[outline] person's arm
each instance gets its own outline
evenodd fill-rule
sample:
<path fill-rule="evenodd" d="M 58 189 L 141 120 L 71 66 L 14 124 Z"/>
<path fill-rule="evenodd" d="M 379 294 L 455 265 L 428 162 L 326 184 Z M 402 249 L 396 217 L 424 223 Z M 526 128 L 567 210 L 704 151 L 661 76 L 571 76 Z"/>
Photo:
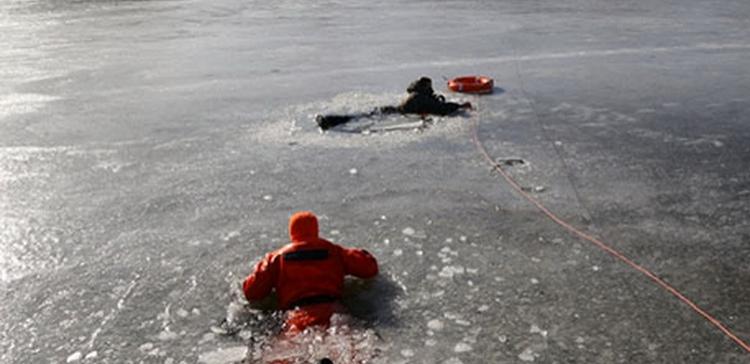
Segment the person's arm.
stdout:
<path fill-rule="evenodd" d="M 361 249 L 342 248 L 342 257 L 344 265 L 345 274 L 352 275 L 361 278 L 371 278 L 378 274 L 378 265 L 376 260 L 368 251 Z"/>
<path fill-rule="evenodd" d="M 257 263 L 253 272 L 245 280 L 243 284 L 243 292 L 248 301 L 255 301 L 263 299 L 271 293 L 277 279 L 278 273 L 278 266 L 274 254 L 268 253 L 261 261 Z"/>

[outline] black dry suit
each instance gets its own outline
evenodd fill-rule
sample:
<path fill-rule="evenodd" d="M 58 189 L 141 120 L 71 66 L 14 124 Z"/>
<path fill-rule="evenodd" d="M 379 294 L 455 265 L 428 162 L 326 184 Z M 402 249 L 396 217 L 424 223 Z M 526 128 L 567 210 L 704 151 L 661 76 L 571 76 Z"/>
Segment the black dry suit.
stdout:
<path fill-rule="evenodd" d="M 469 103 L 460 104 L 452 102 L 446 102 L 444 96 L 435 94 L 431 84 L 431 80 L 425 76 L 411 83 L 407 89 L 408 95 L 406 99 L 398 106 L 386 106 L 377 108 L 368 113 L 355 114 L 351 115 L 320 115 L 316 116 L 316 122 L 321 129 L 325 130 L 352 120 L 358 118 L 374 116 L 380 114 L 387 114 L 398 113 L 405 114 L 438 115 L 443 116 L 451 114 L 462 108 L 471 107 Z"/>

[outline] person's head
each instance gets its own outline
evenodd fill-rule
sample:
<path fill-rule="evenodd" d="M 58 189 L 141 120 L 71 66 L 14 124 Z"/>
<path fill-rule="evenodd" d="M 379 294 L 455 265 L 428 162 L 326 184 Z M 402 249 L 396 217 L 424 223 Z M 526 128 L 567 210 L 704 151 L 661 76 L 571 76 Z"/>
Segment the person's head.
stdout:
<path fill-rule="evenodd" d="M 407 89 L 407 92 L 411 93 L 415 93 L 432 95 L 434 92 L 432 88 L 432 83 L 430 78 L 426 77 L 421 77 L 421 78 L 411 83 Z"/>
<path fill-rule="evenodd" d="M 291 242 L 300 242 L 313 240 L 318 238 L 319 231 L 317 218 L 311 211 L 302 211 L 294 213 L 290 218 L 289 223 L 289 231 Z"/>

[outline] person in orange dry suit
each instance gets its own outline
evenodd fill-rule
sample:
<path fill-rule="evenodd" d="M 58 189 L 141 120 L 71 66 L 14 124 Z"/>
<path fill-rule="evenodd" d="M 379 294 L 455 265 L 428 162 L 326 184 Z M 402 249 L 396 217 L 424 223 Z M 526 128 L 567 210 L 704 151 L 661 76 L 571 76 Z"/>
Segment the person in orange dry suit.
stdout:
<path fill-rule="evenodd" d="M 283 334 L 289 337 L 294 336 L 310 326 L 328 326 L 331 315 L 342 310 L 340 302 L 345 275 L 351 275 L 361 278 L 372 278 L 378 274 L 378 265 L 376 259 L 365 250 L 349 248 L 338 245 L 319 237 L 318 220 L 312 212 L 296 212 L 290 219 L 289 224 L 290 243 L 279 249 L 268 254 L 255 266 L 254 270 L 245 280 L 243 284 L 244 295 L 250 302 L 262 300 L 275 290 L 277 295 L 279 308 L 286 310 Z"/>

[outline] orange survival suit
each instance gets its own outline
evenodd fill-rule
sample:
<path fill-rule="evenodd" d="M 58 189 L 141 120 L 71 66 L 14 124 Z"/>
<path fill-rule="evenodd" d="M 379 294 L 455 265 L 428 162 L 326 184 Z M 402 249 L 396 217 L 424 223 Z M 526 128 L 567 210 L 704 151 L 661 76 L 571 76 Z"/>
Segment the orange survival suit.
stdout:
<path fill-rule="evenodd" d="M 344 279 L 347 274 L 362 278 L 371 278 L 378 274 L 377 260 L 365 250 L 342 247 L 319 237 L 318 222 L 316 217 L 313 213 L 305 211 L 296 213 L 289 220 L 289 230 L 291 243 L 273 252 L 267 254 L 255 267 L 253 273 L 246 278 L 243 284 L 243 291 L 249 301 L 264 299 L 273 289 L 277 293 L 279 307 L 287 311 L 284 327 L 285 333 L 293 335 L 312 325 L 328 326 L 330 317 L 341 308 L 338 301 L 341 297 Z"/>

